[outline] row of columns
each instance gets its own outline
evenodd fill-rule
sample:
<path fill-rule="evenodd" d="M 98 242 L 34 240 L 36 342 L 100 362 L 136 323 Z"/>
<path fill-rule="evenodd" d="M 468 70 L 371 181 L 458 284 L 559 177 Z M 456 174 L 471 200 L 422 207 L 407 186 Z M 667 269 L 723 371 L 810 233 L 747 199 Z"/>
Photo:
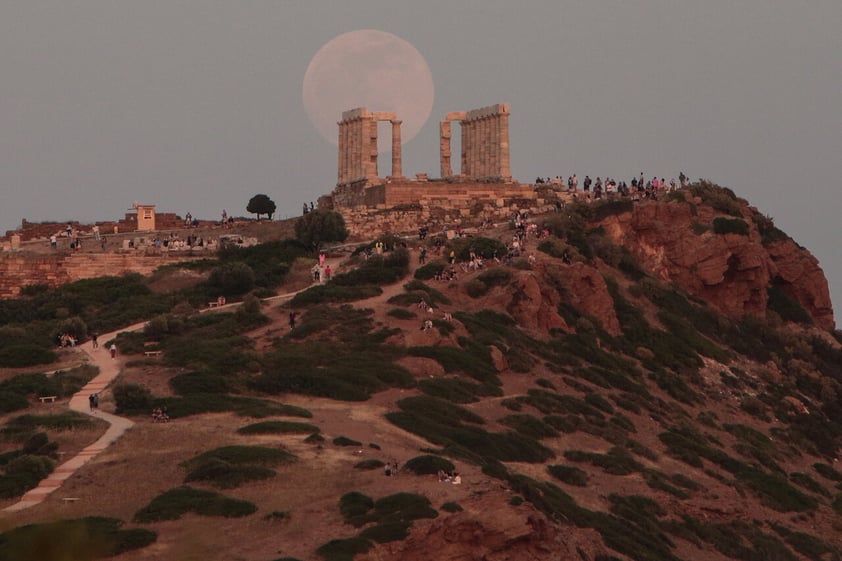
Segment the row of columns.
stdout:
<path fill-rule="evenodd" d="M 461 128 L 461 175 L 473 178 L 510 178 L 509 129 L 508 121 L 509 113 L 509 104 L 499 104 L 466 112 L 448 113 L 446 119 L 440 122 L 440 171 L 442 177 L 453 177 L 451 144 L 452 136 L 452 121 L 459 121 Z"/>
<path fill-rule="evenodd" d="M 338 183 L 343 184 L 358 181 L 375 182 L 378 177 L 378 121 L 388 121 L 392 125 L 392 177 L 402 177 L 401 124 L 394 113 L 370 112 L 363 108 L 357 108 L 343 113 L 339 123 L 338 154 Z"/>
<path fill-rule="evenodd" d="M 507 178 L 511 177 L 510 166 L 509 143 L 509 104 L 498 104 L 467 112 L 466 118 L 461 121 L 462 139 L 462 175 L 474 178 Z"/>
<path fill-rule="evenodd" d="M 440 122 L 440 157 L 441 177 L 452 177 L 452 121 L 458 121 L 461 126 L 461 164 L 460 175 L 471 178 L 511 178 L 509 144 L 509 104 L 497 104 L 466 112 L 448 113 L 445 120 Z M 378 122 L 390 121 L 392 133 L 391 143 L 392 161 L 391 177 L 402 178 L 402 163 L 401 122 L 394 113 L 370 112 L 365 108 L 357 108 L 343 113 L 339 126 L 338 184 L 357 182 L 376 183 L 378 179 Z"/>

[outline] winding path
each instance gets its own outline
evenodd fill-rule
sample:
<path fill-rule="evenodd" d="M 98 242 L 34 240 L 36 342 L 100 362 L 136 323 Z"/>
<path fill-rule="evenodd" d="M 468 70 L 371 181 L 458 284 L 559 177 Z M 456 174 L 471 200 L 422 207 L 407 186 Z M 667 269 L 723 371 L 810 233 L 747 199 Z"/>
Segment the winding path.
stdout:
<path fill-rule="evenodd" d="M 38 486 L 24 494 L 20 501 L 3 509 L 3 512 L 16 512 L 41 503 L 45 498 L 57 489 L 78 469 L 119 438 L 129 428 L 134 424 L 131 420 L 102 411 L 91 412 L 89 406 L 89 396 L 104 390 L 119 373 L 122 362 L 119 358 L 112 359 L 108 350 L 103 347 L 94 350 L 90 341 L 78 347 L 89 357 L 89 362 L 99 368 L 99 374 L 91 380 L 78 392 L 71 397 L 68 405 L 71 410 L 97 417 L 107 421 L 110 426 L 102 436 L 79 452 L 76 456 L 59 465 L 49 476 L 41 481 Z M 102 335 L 99 339 L 105 341 L 112 339 L 119 332 L 136 330 L 142 328 L 146 321 L 114 332 Z"/>
<path fill-rule="evenodd" d="M 89 357 L 89 363 L 99 367 L 99 374 L 91 380 L 78 392 L 73 395 L 68 404 L 69 409 L 105 420 L 110 425 L 102 436 L 79 452 L 76 456 L 59 465 L 48 477 L 42 480 L 37 487 L 32 489 L 23 495 L 20 501 L 4 508 L 0 512 L 17 512 L 39 504 L 48 496 L 56 490 L 77 470 L 121 437 L 125 431 L 133 426 L 134 422 L 126 418 L 98 410 L 94 413 L 89 406 L 89 395 L 99 393 L 106 389 L 119 373 L 122 365 L 122 360 L 119 356 L 112 359 L 108 350 L 103 345 L 94 350 L 91 340 L 78 347 Z M 108 341 L 116 337 L 118 333 L 142 329 L 148 321 L 144 321 L 109 333 L 99 335 L 98 340 Z M 267 298 L 263 302 L 278 302 L 292 297 L 303 290 Z M 200 312 L 220 311 L 239 306 L 241 303 L 237 302 L 210 309 L 204 309 Z M 339 270 L 339 259 L 331 259 L 327 261 L 333 270 Z"/>

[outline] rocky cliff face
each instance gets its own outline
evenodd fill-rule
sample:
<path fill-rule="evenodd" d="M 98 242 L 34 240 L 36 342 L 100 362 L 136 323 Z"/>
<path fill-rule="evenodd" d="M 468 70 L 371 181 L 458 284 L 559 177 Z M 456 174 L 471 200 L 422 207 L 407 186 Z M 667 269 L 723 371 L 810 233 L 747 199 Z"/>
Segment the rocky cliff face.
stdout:
<path fill-rule="evenodd" d="M 703 299 L 730 317 L 750 314 L 766 317 L 769 287 L 777 287 L 803 307 L 820 327 L 831 330 L 835 327 L 827 280 L 815 257 L 790 239 L 765 242 L 753 219 L 758 212 L 744 204 L 741 208 L 742 218 L 727 216 L 688 194 L 685 202 L 645 202 L 635 205 L 631 211 L 607 217 L 599 223 L 613 241 L 626 247 L 646 269 L 663 280 L 677 283 L 692 295 Z M 729 232 L 728 224 L 740 226 L 734 221 L 740 221 L 747 226 L 743 233 Z M 716 219 L 723 227 L 717 228 Z"/>

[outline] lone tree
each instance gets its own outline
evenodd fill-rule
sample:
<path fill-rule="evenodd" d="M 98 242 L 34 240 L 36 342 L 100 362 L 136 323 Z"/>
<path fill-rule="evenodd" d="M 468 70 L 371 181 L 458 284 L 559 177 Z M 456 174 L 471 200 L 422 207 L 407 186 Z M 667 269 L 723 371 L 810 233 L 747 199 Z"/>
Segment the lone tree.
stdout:
<path fill-rule="evenodd" d="M 266 214 L 271 221 L 272 216 L 276 210 L 276 205 L 266 194 L 257 194 L 249 200 L 246 210 L 257 215 L 257 219 L 259 220 L 261 214 Z"/>
<path fill-rule="evenodd" d="M 312 247 L 314 251 L 318 252 L 324 242 L 342 242 L 349 236 L 344 219 L 341 214 L 335 211 L 315 210 L 304 215 L 295 222 L 295 231 L 297 239 L 307 246 Z"/>

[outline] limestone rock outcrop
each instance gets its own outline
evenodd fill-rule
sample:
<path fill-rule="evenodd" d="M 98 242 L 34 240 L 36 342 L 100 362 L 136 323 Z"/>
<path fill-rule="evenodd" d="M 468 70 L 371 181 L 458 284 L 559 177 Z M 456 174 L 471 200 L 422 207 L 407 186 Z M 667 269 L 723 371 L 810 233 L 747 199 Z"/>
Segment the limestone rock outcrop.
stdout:
<path fill-rule="evenodd" d="M 649 201 L 636 204 L 631 211 L 607 217 L 600 224 L 613 241 L 627 248 L 644 268 L 662 280 L 677 283 L 693 296 L 703 299 L 726 315 L 737 317 L 747 314 L 766 317 L 769 286 L 776 286 L 802 306 L 821 328 L 834 329 L 834 321 L 827 280 L 815 257 L 790 239 L 765 243 L 752 218 L 754 210 L 743 204 L 741 220 L 748 226 L 747 235 L 736 233 L 716 233 L 709 227 L 715 218 L 722 215 L 698 199 L 690 199 L 686 201 L 661 202 Z"/>

